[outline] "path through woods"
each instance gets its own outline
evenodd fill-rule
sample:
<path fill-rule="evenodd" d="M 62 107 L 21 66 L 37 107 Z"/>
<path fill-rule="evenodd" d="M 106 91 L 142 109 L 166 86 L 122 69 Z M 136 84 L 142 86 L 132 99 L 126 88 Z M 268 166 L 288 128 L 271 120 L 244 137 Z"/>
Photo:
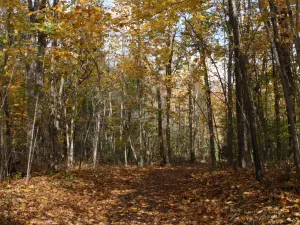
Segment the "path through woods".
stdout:
<path fill-rule="evenodd" d="M 38 176 L 33 178 L 28 186 L 24 185 L 25 181 L 21 179 L 13 181 L 10 185 L 3 184 L 0 189 L 0 206 L 1 224 L 287 224 L 300 224 L 299 202 L 300 198 L 298 194 L 300 190 L 295 181 L 283 182 L 281 173 L 268 173 L 262 185 L 254 180 L 253 171 L 246 171 L 237 172 L 229 170 L 219 170 L 211 171 L 198 165 L 192 167 L 174 167 L 160 168 L 156 167 L 146 168 L 103 167 L 94 171 L 88 170 L 77 172 L 66 172 L 50 176 Z"/>

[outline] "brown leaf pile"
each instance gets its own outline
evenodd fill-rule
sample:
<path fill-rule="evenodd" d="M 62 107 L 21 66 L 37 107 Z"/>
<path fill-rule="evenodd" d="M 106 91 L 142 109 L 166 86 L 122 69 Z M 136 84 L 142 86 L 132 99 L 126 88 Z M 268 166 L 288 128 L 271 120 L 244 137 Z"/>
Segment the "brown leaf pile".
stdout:
<path fill-rule="evenodd" d="M 152 167 L 142 169 L 132 167 L 128 168 L 111 166 L 100 168 L 94 171 L 90 170 L 59 173 L 54 176 L 42 176 L 33 178 L 27 187 L 24 180 L 15 180 L 11 185 L 3 184 L 0 188 L 0 224 L 178 224 L 182 225 L 187 224 L 294 224 L 300 225 L 300 188 L 295 180 L 282 182 L 274 169 L 268 171 L 263 183 L 256 182 L 251 171 L 247 170 L 235 172 L 231 170 L 217 170 L 213 171 L 195 166 L 191 167 L 168 167 L 164 168 Z"/>

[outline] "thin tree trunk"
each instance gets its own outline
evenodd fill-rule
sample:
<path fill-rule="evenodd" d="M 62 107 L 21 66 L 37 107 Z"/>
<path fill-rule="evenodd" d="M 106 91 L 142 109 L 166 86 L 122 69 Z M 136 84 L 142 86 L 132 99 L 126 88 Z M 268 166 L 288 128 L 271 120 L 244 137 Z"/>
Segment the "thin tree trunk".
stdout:
<path fill-rule="evenodd" d="M 259 121 L 256 123 L 261 125 L 260 126 L 262 134 L 258 136 L 258 142 L 261 149 L 260 148 L 261 157 L 261 161 L 263 162 L 268 160 L 270 156 L 269 142 L 268 135 L 267 126 L 268 126 L 264 113 L 262 99 L 262 91 L 259 75 L 264 78 L 265 77 L 265 73 L 266 63 L 267 63 L 266 58 L 263 59 L 262 66 L 262 74 L 259 74 L 257 69 L 256 58 L 255 53 L 253 57 L 254 70 L 256 77 L 256 86 L 254 89 L 256 92 L 256 98 L 257 96 L 255 107 L 256 105 L 256 113 L 255 117 Z M 264 143 L 264 148 L 263 146 Z"/>
<path fill-rule="evenodd" d="M 226 148 L 228 152 L 226 153 L 228 162 L 229 165 L 233 165 L 233 109 L 232 82 L 232 68 L 233 52 L 233 48 L 232 46 L 233 42 L 231 34 L 231 31 L 230 33 L 229 48 L 228 68 L 228 72 L 227 70 L 228 76 L 228 93 L 227 116 L 227 135 L 226 140 L 227 138 L 227 144 Z"/>
<path fill-rule="evenodd" d="M 158 130 L 158 134 L 159 144 L 160 154 L 163 166 L 164 164 L 165 166 L 167 162 L 166 155 L 164 147 L 163 129 L 162 120 L 163 120 L 162 115 L 162 101 L 161 96 L 160 87 L 159 85 L 156 89 L 157 105 L 157 114 Z"/>
<path fill-rule="evenodd" d="M 76 112 L 76 108 L 75 104 L 72 108 L 72 112 L 71 117 L 72 115 L 70 126 L 69 145 L 70 143 L 69 150 L 69 160 L 68 158 L 69 163 L 69 167 L 73 166 L 74 162 L 74 139 L 75 123 L 75 116 Z"/>
<path fill-rule="evenodd" d="M 39 94 L 38 94 L 36 98 L 36 103 L 34 113 L 33 123 L 32 126 L 30 142 L 28 156 L 27 172 L 26 179 L 26 184 L 28 184 L 30 177 L 31 167 L 32 163 L 33 153 L 36 141 L 35 135 L 36 137 L 38 134 L 38 129 L 35 133 L 36 120 L 38 108 Z"/>
<path fill-rule="evenodd" d="M 4 173 L 5 169 L 5 156 L 4 139 L 4 129 L 3 118 L 1 118 L 0 123 L 0 147 L 1 153 L 0 170 L 0 183 L 3 182 L 5 175 Z"/>
<path fill-rule="evenodd" d="M 193 132 L 193 111 L 192 96 L 192 92 L 190 87 L 189 90 L 189 143 L 190 159 L 190 163 L 194 163 L 196 159 L 195 154 L 194 146 L 193 141 L 194 143 Z"/>
<path fill-rule="evenodd" d="M 125 116 L 126 118 L 126 114 L 125 103 L 124 105 L 125 100 L 126 88 L 123 74 L 121 75 L 120 83 L 121 82 L 121 102 L 120 123 L 121 121 L 120 128 L 120 138 L 122 145 L 124 149 L 124 163 L 126 167 L 128 164 L 127 151 L 127 147 L 126 132 L 125 134 L 126 128 L 126 121 Z M 124 72 L 122 70 L 122 74 Z"/>
<path fill-rule="evenodd" d="M 167 88 L 166 105 L 166 145 L 167 149 L 166 160 L 166 164 L 169 164 L 171 159 L 172 152 L 171 145 L 171 133 L 170 124 L 170 120 L 171 102 L 170 104 L 171 98 L 171 88 Z"/>
<path fill-rule="evenodd" d="M 94 116 L 95 120 L 95 128 L 93 142 L 93 167 L 95 170 L 97 163 L 97 157 L 98 153 L 99 139 L 101 124 L 101 111 L 99 107 L 98 107 L 97 111 Z M 96 103 L 99 104 L 99 103 L 100 102 Z M 99 93 L 98 94 L 99 96 Z"/>
<path fill-rule="evenodd" d="M 143 134 L 144 133 L 143 118 L 143 89 L 142 78 L 139 78 L 137 82 L 138 96 L 139 114 L 139 143 L 140 147 L 139 152 L 139 164 L 141 167 L 145 165 L 144 164 L 145 158 L 144 160 L 145 154 L 145 150 Z"/>

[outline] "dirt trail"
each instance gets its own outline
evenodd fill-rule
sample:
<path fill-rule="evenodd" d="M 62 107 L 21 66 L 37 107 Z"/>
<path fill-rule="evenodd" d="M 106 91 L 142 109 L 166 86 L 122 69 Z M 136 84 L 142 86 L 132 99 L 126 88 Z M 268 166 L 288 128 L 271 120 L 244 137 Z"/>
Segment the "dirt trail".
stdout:
<path fill-rule="evenodd" d="M 3 184 L 0 188 L 0 224 L 182 224 L 299 224 L 300 218 L 300 199 L 297 186 L 291 182 L 285 183 L 277 182 L 277 176 L 271 176 L 262 184 L 255 181 L 251 171 L 244 171 L 236 172 L 229 170 L 221 170 L 211 171 L 201 165 L 190 167 L 172 167 L 160 168 L 156 167 L 146 168 L 103 167 L 93 171 L 89 170 L 78 172 L 61 173 L 54 176 L 42 176 L 33 178 L 28 186 L 24 185 L 24 180 L 16 180 L 10 185 Z"/>

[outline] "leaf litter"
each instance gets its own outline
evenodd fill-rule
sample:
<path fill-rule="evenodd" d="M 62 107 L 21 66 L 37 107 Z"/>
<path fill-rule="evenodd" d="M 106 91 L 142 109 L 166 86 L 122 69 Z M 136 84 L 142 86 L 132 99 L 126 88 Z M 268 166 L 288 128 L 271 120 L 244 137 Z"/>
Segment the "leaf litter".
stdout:
<path fill-rule="evenodd" d="M 135 224 L 215 224 L 293 224 L 300 225 L 300 186 L 294 175 L 290 181 L 282 182 L 279 177 L 275 175 L 274 168 L 266 171 L 266 175 L 262 183 L 255 181 L 252 170 L 242 170 L 236 171 L 229 169 L 221 169 L 213 170 L 196 166 L 160 167 L 149 167 L 145 168 L 105 166 L 95 170 L 61 172 L 53 176 L 38 176 L 33 178 L 27 187 L 23 179 L 15 180 L 8 184 L 3 183 L 0 187 L 0 224 Z"/>

